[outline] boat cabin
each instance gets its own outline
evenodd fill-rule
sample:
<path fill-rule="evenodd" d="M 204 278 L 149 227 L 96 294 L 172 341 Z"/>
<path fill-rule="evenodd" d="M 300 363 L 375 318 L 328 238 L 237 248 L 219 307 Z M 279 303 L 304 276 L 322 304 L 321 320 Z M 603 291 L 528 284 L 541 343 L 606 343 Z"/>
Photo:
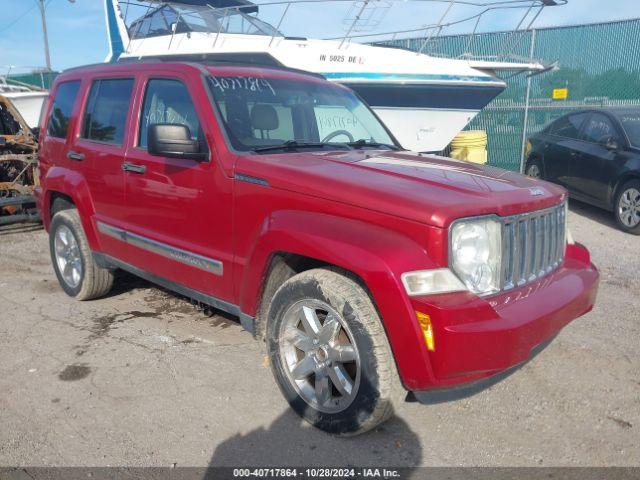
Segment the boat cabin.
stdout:
<path fill-rule="evenodd" d="M 253 15 L 258 13 L 258 6 L 245 0 L 192 0 L 188 2 L 174 3 L 163 3 L 156 7 L 151 9 L 144 15 L 130 24 L 129 29 L 130 39 L 137 39 L 195 32 L 214 33 L 226 33 L 250 35 L 283 36 L 277 29 Z"/>

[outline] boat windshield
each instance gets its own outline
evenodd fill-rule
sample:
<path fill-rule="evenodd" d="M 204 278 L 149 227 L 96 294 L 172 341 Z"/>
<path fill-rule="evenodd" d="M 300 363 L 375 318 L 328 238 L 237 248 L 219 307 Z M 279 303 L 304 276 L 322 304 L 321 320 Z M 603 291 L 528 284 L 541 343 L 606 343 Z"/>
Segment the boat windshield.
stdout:
<path fill-rule="evenodd" d="M 395 142 L 386 129 L 369 108 L 350 90 L 328 83 L 289 79 L 243 76 L 213 75 L 208 78 L 208 83 L 231 145 L 238 151 L 275 151 L 280 147 L 287 152 L 301 148 L 363 148 L 367 147 L 397 149 Z"/>
<path fill-rule="evenodd" d="M 253 35 L 282 36 L 274 27 L 259 19 L 247 10 L 240 8 L 223 8 L 217 9 L 207 6 L 196 6 L 165 3 L 132 23 L 129 28 L 129 34 L 132 39 L 138 39 L 157 36 L 170 35 L 174 33 L 202 32 Z"/>
<path fill-rule="evenodd" d="M 626 133 L 631 145 L 636 147 L 640 147 L 640 111 L 634 113 L 628 112 L 619 114 L 618 116 Z"/>

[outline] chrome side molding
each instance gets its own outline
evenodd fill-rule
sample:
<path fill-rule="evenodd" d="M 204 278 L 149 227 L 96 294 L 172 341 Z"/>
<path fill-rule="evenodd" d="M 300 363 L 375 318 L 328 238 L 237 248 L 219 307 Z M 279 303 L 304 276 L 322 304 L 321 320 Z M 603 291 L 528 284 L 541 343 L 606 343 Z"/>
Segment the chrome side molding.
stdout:
<path fill-rule="evenodd" d="M 114 226 L 98 221 L 97 224 L 98 229 L 101 233 L 129 244 L 156 254 L 219 276 L 223 275 L 223 264 L 220 260 L 213 259 L 163 243 L 148 238 Z"/>

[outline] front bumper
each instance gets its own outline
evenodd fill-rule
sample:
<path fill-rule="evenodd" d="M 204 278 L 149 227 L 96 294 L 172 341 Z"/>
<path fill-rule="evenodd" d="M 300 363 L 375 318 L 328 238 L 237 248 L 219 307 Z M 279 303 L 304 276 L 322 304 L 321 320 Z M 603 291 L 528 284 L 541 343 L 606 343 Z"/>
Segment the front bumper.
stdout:
<path fill-rule="evenodd" d="M 598 271 L 590 261 L 588 251 L 579 244 L 569 245 L 562 266 L 549 275 L 523 287 L 486 298 L 481 298 L 466 292 L 411 298 L 413 310 L 429 314 L 432 323 L 435 351 L 428 351 L 428 365 L 406 384 L 411 384 L 411 390 L 416 391 L 454 386 L 496 375 L 519 365 L 531 357 L 536 348 L 554 337 L 565 325 L 593 308 L 598 286 Z"/>
<path fill-rule="evenodd" d="M 516 365 L 493 375 L 475 380 L 462 383 L 451 386 L 420 391 L 415 391 L 408 397 L 409 401 L 416 401 L 427 405 L 459 400 L 469 397 L 489 388 L 510 376 L 534 358 L 552 342 L 555 336 L 543 343 L 534 347 L 531 352 L 531 356 L 524 362 Z"/>

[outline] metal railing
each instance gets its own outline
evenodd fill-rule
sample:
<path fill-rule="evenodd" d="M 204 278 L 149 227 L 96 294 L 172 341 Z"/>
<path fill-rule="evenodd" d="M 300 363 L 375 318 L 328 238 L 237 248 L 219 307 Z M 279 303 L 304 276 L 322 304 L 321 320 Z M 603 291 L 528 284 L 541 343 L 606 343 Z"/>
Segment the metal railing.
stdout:
<path fill-rule="evenodd" d="M 254 12 L 257 8 L 261 10 L 279 7 L 284 9 L 281 15 L 277 15 L 275 31 L 278 32 L 288 18 L 292 16 L 294 11 L 313 5 L 326 4 L 329 10 L 332 4 L 351 5 L 352 15 L 348 14 L 343 21 L 345 33 L 338 36 L 317 37 L 319 39 L 339 41 L 340 48 L 346 48 L 352 41 L 370 43 L 420 36 L 424 39 L 417 53 L 423 53 L 430 44 L 451 28 L 463 28 L 469 24 L 468 42 L 465 58 L 475 58 L 472 50 L 474 37 L 479 30 L 482 19 L 497 11 L 525 10 L 512 33 L 505 41 L 501 49 L 495 52 L 494 57 L 501 60 L 509 59 L 511 53 L 522 40 L 522 27 L 526 25 L 525 29 L 531 27 L 546 6 L 567 4 L 567 0 L 356 0 L 276 0 L 252 4 L 214 8 L 217 17 L 245 12 Z M 436 22 L 399 29 L 383 29 L 379 31 L 365 31 L 383 23 L 381 16 L 374 13 L 375 9 L 383 9 L 386 13 L 391 7 L 400 8 L 408 5 L 415 6 L 421 4 L 442 4 L 446 6 L 445 11 Z M 172 5 L 172 1 L 128 0 L 118 0 L 123 6 L 125 20 L 132 24 L 139 19 L 130 19 L 130 6 L 145 8 L 143 17 L 148 16 L 164 5 Z M 184 4 L 174 3 L 179 6 L 178 19 L 201 13 L 201 8 L 189 8 Z M 450 18 L 454 6 L 461 6 L 478 10 L 472 14 L 457 18 Z M 218 22 L 218 26 L 205 32 L 214 36 L 213 45 L 215 47 L 223 30 L 222 22 Z M 273 33 L 269 43 L 270 47 L 280 33 Z M 167 31 L 175 35 L 175 27 L 167 24 Z"/>

